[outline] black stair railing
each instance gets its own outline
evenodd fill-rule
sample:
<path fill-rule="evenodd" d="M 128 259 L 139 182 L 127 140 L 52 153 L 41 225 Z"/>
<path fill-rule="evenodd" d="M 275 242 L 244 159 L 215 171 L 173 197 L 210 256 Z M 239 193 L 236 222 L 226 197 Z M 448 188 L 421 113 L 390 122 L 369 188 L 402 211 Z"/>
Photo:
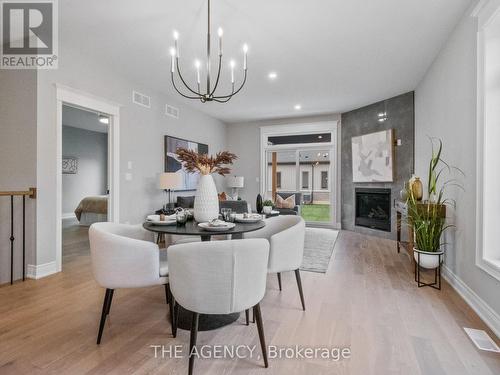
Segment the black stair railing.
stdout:
<path fill-rule="evenodd" d="M 32 199 L 36 199 L 36 188 L 30 188 L 26 191 L 0 191 L 0 197 L 5 196 L 10 197 L 10 235 L 9 239 L 10 243 L 10 284 L 13 284 L 14 274 L 14 246 L 15 242 L 14 229 L 14 197 L 22 197 L 22 243 L 23 275 L 22 279 L 25 280 L 26 276 L 26 196 Z"/>

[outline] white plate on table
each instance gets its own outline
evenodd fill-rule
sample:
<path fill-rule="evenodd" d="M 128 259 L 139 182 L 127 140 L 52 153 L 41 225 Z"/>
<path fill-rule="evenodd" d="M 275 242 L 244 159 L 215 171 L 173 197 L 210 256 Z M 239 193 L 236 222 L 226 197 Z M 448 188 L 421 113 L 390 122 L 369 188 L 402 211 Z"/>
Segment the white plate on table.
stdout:
<path fill-rule="evenodd" d="M 235 219 L 236 222 L 243 223 L 256 223 L 261 221 L 262 220 L 262 216 L 258 214 L 252 214 L 245 218 L 244 215 L 245 214 L 236 214 Z"/>
<path fill-rule="evenodd" d="M 171 225 L 176 225 L 176 218 L 171 216 L 175 216 L 176 215 L 166 216 L 165 221 L 160 221 L 160 215 L 148 215 L 146 219 L 146 222 L 152 223 L 154 225 L 166 226 Z"/>
<path fill-rule="evenodd" d="M 220 231 L 226 231 L 235 227 L 235 225 L 234 223 L 230 223 L 228 222 L 223 225 L 213 226 L 209 224 L 211 223 L 206 222 L 204 223 L 199 223 L 198 226 L 203 229 L 209 231 L 219 232 Z"/>

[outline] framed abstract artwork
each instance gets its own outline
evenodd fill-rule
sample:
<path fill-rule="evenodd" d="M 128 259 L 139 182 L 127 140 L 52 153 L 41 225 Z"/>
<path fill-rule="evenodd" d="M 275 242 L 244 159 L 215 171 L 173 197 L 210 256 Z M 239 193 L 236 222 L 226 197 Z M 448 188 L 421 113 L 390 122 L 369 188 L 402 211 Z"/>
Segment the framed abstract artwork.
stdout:
<path fill-rule="evenodd" d="M 164 159 L 165 165 L 164 172 L 175 172 L 182 175 L 182 187 L 177 191 L 183 191 L 196 190 L 199 178 L 198 173 L 187 173 L 184 169 L 181 162 L 178 159 L 176 152 L 177 148 L 185 148 L 196 151 L 195 152 L 208 154 L 208 145 L 174 137 L 168 135 L 164 137 L 164 153 L 165 151 Z"/>
<path fill-rule="evenodd" d="M 62 160 L 62 173 L 65 174 L 76 174 L 78 170 L 78 159 L 73 157 L 63 157 Z"/>
<path fill-rule="evenodd" d="M 394 178 L 393 172 L 394 156 L 394 133 L 393 129 L 389 129 L 383 131 L 352 137 L 352 162 L 353 182 L 393 182 Z"/>

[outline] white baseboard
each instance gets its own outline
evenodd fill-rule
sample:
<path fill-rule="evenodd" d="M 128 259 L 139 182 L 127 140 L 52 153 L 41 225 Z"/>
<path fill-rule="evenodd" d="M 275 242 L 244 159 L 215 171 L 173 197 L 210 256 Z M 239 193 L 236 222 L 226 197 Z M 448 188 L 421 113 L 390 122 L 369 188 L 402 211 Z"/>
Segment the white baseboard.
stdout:
<path fill-rule="evenodd" d="M 51 262 L 39 265 L 28 265 L 27 268 L 27 277 L 33 279 L 39 279 L 53 274 L 57 272 L 57 268 L 55 260 L 54 262 Z"/>
<path fill-rule="evenodd" d="M 482 299 L 470 288 L 456 275 L 447 267 L 443 265 L 442 269 L 443 273 L 443 277 L 457 292 L 478 315 L 491 330 L 500 338 L 500 315 L 498 314 Z"/>
<path fill-rule="evenodd" d="M 63 213 L 61 216 L 61 218 L 62 220 L 67 219 L 71 219 L 76 218 L 76 215 L 72 212 L 68 213 Z"/>

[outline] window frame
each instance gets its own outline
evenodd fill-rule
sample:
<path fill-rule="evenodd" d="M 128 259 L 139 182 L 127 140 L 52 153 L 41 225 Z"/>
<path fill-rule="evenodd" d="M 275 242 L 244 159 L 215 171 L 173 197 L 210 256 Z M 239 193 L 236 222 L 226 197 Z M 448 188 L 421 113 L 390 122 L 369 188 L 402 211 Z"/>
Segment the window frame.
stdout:
<path fill-rule="evenodd" d="M 476 266 L 480 268 L 498 280 L 500 280 L 500 251 L 498 256 L 492 257 L 485 244 L 485 240 L 487 236 L 485 227 L 486 217 L 486 212 L 484 203 L 487 199 L 485 196 L 485 180 L 486 176 L 485 171 L 485 161 L 487 156 L 486 147 L 486 136 L 488 125 L 485 113 L 486 109 L 486 102 L 487 94 L 485 82 L 486 72 L 486 37 L 488 27 L 496 17 L 500 17 L 500 0 L 483 0 L 477 5 L 472 14 L 478 20 L 477 39 L 477 124 L 476 165 L 477 169 L 476 182 L 477 186 L 476 205 Z"/>

